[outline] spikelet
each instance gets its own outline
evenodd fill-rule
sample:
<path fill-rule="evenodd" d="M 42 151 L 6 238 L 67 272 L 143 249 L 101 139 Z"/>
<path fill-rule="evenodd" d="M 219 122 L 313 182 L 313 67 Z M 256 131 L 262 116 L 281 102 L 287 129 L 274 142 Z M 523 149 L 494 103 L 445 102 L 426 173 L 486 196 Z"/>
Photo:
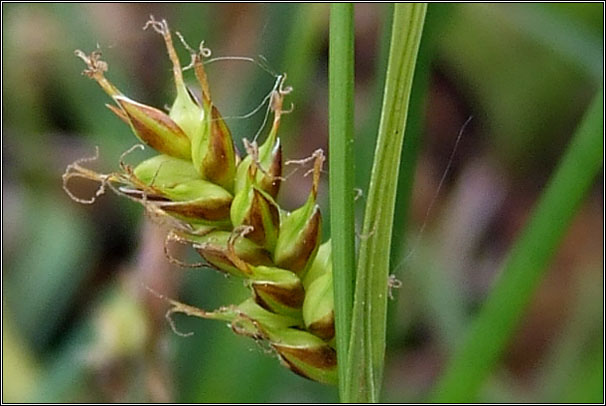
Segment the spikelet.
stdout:
<path fill-rule="evenodd" d="M 283 99 L 292 90 L 284 86 L 285 75 L 280 76 L 270 98 L 270 106 L 274 116 L 269 135 L 259 148 L 256 143 L 245 142 L 247 154 L 239 160 L 229 129 L 212 100 L 203 60 L 210 52 L 201 45 L 199 51 L 194 51 L 180 38 L 192 55 L 192 65 L 201 90 L 201 101 L 197 100 L 185 85 L 182 68 L 174 48 L 172 36 L 165 20 L 157 21 L 152 17 L 145 28 L 151 28 L 162 36 L 172 64 L 176 95 L 168 113 L 128 98 L 105 77 L 108 67 L 98 50 L 88 55 L 81 51 L 75 52 L 86 64 L 85 74 L 96 81 L 116 104 L 107 106 L 130 127 L 136 137 L 159 153 L 133 167 L 120 162 L 121 171 L 103 175 L 84 168 L 81 160 L 69 166 L 64 177 L 64 186 L 70 195 L 66 183 L 71 177 L 83 177 L 101 182 L 100 194 L 108 187 L 116 192 L 140 203 L 157 217 L 170 220 L 175 226 L 169 237 L 191 245 L 208 266 L 235 277 L 242 278 L 250 289 L 250 297 L 238 305 L 228 305 L 211 313 L 167 298 L 172 305 L 169 314 L 178 312 L 197 317 L 227 321 L 235 333 L 266 342 L 285 366 L 300 375 L 322 383 L 335 384 L 337 379 L 334 340 L 334 320 L 330 243 L 320 244 L 322 222 L 320 210 L 316 201 L 324 156 L 321 149 L 314 154 L 313 182 L 307 201 L 299 209 L 289 212 L 282 210 L 276 200 L 283 177 L 282 149 L 278 132 L 283 113 Z M 94 200 L 75 199 L 88 204 Z"/>

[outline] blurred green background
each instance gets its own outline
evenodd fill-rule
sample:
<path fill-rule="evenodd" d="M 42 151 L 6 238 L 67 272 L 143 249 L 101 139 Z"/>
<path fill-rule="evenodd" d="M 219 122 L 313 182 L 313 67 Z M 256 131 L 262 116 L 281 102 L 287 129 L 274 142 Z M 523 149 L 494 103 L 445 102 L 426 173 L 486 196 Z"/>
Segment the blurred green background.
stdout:
<path fill-rule="evenodd" d="M 136 142 L 128 128 L 103 106 L 109 100 L 95 83 L 80 74 L 84 65 L 74 57 L 75 48 L 89 52 L 99 45 L 109 66 L 108 77 L 131 98 L 160 107 L 171 103 L 174 96 L 169 63 L 160 36 L 141 29 L 150 15 L 165 19 L 193 44 L 203 39 L 215 56 L 248 56 L 262 60 L 274 72 L 287 72 L 294 112 L 284 118 L 281 133 L 287 159 L 301 158 L 327 145 L 327 61 L 328 7 L 321 4 L 3 4 L 3 51 L 2 250 L 3 402 L 181 401 L 185 402 L 336 402 L 336 390 L 302 379 L 280 366 L 276 358 L 252 341 L 236 336 L 222 323 L 175 317 L 179 331 L 196 333 L 186 339 L 173 333 L 163 316 L 168 306 L 146 290 L 148 286 L 163 294 L 207 309 L 238 302 L 246 295 L 242 283 L 207 270 L 175 268 L 164 258 L 163 243 L 167 229 L 142 216 L 142 207 L 108 193 L 89 206 L 72 202 L 62 189 L 61 175 L 69 163 L 100 150 L 100 158 L 90 166 L 104 173 L 117 169 L 119 155 Z M 515 239 L 595 91 L 603 85 L 603 3 L 588 4 L 431 4 L 429 8 L 413 96 L 417 112 L 409 118 L 409 131 L 420 131 L 422 136 L 412 203 L 408 215 L 400 208 L 406 227 L 394 229 L 393 269 L 403 286 L 392 294 L 384 400 L 391 402 L 423 401 L 495 279 L 501 261 Z M 603 389 L 603 181 L 601 177 L 574 221 L 502 362 L 483 386 L 480 401 L 492 402 L 602 401 Z M 356 9 L 356 178 L 361 191 L 366 190 L 379 112 L 391 5 L 357 4 Z M 274 78 L 255 64 L 228 60 L 207 67 L 214 97 L 224 116 L 242 116 L 256 108 L 273 86 Z M 284 185 L 279 201 L 289 210 L 304 202 L 310 181 L 297 173 Z M 252 138 L 263 122 L 264 109 L 251 117 L 227 120 L 240 150 L 242 137 Z M 433 209 L 427 214 L 447 165 L 459 128 L 473 115 Z M 75 181 L 69 188 L 82 197 L 93 195 L 96 185 Z M 173 253 L 195 262 L 194 254 L 173 245 Z M 126 159 L 133 164 L 147 155 L 139 151 Z M 322 208 L 327 213 L 326 182 L 324 178 Z M 188 62 L 186 52 L 179 50 L 184 65 Z M 362 210 L 364 194 L 356 203 Z"/>

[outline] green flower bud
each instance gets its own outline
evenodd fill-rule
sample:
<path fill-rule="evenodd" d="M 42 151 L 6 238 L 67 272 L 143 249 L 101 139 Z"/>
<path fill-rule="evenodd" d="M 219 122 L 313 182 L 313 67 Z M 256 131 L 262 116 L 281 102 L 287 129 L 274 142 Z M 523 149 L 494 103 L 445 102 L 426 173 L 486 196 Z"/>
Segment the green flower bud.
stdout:
<path fill-rule="evenodd" d="M 169 111 L 169 115 L 183 130 L 190 140 L 194 137 L 194 134 L 198 133 L 202 126 L 205 115 L 202 109 L 193 99 L 182 80 L 177 86 L 177 96 Z"/>
<path fill-rule="evenodd" d="M 264 266 L 250 266 L 251 271 L 250 275 L 251 283 L 255 301 L 262 307 L 277 314 L 286 315 L 295 318 L 301 318 L 301 310 L 305 295 L 301 281 L 293 272 L 280 268 Z"/>
<path fill-rule="evenodd" d="M 114 362 L 123 357 L 131 357 L 141 354 L 150 338 L 151 328 L 143 303 L 139 300 L 122 284 L 111 291 L 98 308 L 94 320 L 94 344 L 90 350 L 93 360 L 99 362 Z"/>
<path fill-rule="evenodd" d="M 252 226 L 252 231 L 248 234 L 248 238 L 272 252 L 277 242 L 280 223 L 280 213 L 278 207 L 271 197 L 264 192 L 253 185 L 253 180 L 256 173 L 256 166 L 252 165 L 249 169 L 249 173 L 246 186 L 241 191 L 237 193 L 232 204 L 230 214 L 231 220 L 234 226 Z"/>
<path fill-rule="evenodd" d="M 310 333 L 291 328 L 272 332 L 270 336 L 271 345 L 278 353 L 282 362 L 290 369 L 299 375 L 312 380 L 327 384 L 333 385 L 337 383 L 337 355 L 335 349 L 331 347 L 319 338 Z"/>
<path fill-rule="evenodd" d="M 191 155 L 191 144 L 189 139 L 180 127 L 166 114 L 160 110 L 139 103 L 122 96 L 115 96 L 114 98 L 129 119 L 130 126 L 135 134 L 140 140 L 161 153 L 183 159 L 189 159 Z"/>
<path fill-rule="evenodd" d="M 236 155 L 230 131 L 226 125 L 216 107 L 204 96 L 203 105 L 205 118 L 202 124 L 192 137 L 192 158 L 194 165 L 198 171 L 204 178 L 222 186 L 228 190 L 233 190 L 234 179 L 236 172 Z"/>
<path fill-rule="evenodd" d="M 332 272 L 332 253 L 331 240 L 329 240 L 320 246 L 314 259 L 308 271 L 303 279 L 304 288 L 307 292 L 312 282 L 316 281 L 315 280 L 328 272 Z"/>
<path fill-rule="evenodd" d="M 264 309 L 249 299 L 237 306 L 224 307 L 214 312 L 209 312 L 171 300 L 174 307 L 169 313 L 179 312 L 192 316 L 225 321 L 229 322 L 232 329 L 236 334 L 247 336 L 259 340 L 266 340 L 277 353 L 284 365 L 296 373 L 309 379 L 328 384 L 337 384 L 337 362 L 336 351 L 330 346 L 319 338 L 310 333 L 299 330 L 300 326 L 296 319 L 286 316 L 272 313 Z"/>
<path fill-rule="evenodd" d="M 156 187 L 161 189 L 173 187 L 181 183 L 201 178 L 190 161 L 165 155 L 157 155 L 138 164 L 133 171 L 134 175 L 142 182 L 147 185 Z"/>
<path fill-rule="evenodd" d="M 161 189 L 164 195 L 170 199 L 170 202 L 159 202 L 158 206 L 170 213 L 200 223 L 206 224 L 209 222 L 219 225 L 229 225 L 229 219 L 230 207 L 232 200 L 232 195 L 224 189 L 219 186 L 207 181 L 200 179 L 184 182 L 174 186 Z"/>
<path fill-rule="evenodd" d="M 282 110 L 281 111 L 283 96 L 280 92 L 273 92 L 272 108 L 274 111 L 274 119 L 271 131 L 265 142 L 252 154 L 250 154 L 240 162 L 237 168 L 235 189 L 236 193 L 245 188 L 249 169 L 253 159 L 260 168 L 255 177 L 255 185 L 275 199 L 279 191 L 282 177 L 282 152 L 280 140 L 277 136 Z"/>
<path fill-rule="evenodd" d="M 283 217 L 277 242 L 274 254 L 274 261 L 278 266 L 289 269 L 303 277 L 314 258 L 319 245 L 321 232 L 321 217 L 320 210 L 316 203 L 316 198 L 322 165 L 324 158 L 321 153 L 316 153 L 316 157 L 314 167 L 314 176 L 312 188 L 310 195 L 307 201 L 302 207 Z"/>
<path fill-rule="evenodd" d="M 199 130 L 202 125 L 204 117 L 204 112 L 189 92 L 184 82 L 183 74 L 179 59 L 174 47 L 172 37 L 166 20 L 156 21 L 152 16 L 144 28 L 150 27 L 163 37 L 169 58 L 172 64 L 173 73 L 177 96 L 170 109 L 169 115 L 182 129 L 189 139 L 192 139 Z M 186 158 L 191 160 L 191 155 Z"/>
<path fill-rule="evenodd" d="M 314 335 L 296 328 L 295 319 L 271 313 L 249 300 L 238 306 L 239 317 L 234 317 L 231 321 L 232 328 L 236 333 L 260 339 L 268 340 L 271 347 L 275 349 L 284 365 L 299 375 L 312 380 L 328 384 L 337 384 L 337 362 L 336 351 L 326 343 Z"/>
<path fill-rule="evenodd" d="M 88 55 L 78 49 L 75 54 L 87 64 L 84 74 L 97 81 L 104 91 L 114 99 L 121 108 L 109 107 L 112 111 L 129 124 L 137 137 L 143 142 L 161 153 L 179 158 L 191 159 L 191 144 L 189 139 L 177 123 L 166 114 L 159 110 L 134 101 L 126 97 L 110 82 L 105 78 L 104 74 L 108 68 L 107 64 L 100 59 L 101 53 L 96 51 Z"/>
<path fill-rule="evenodd" d="M 135 188 L 121 187 L 120 191 L 125 194 L 162 210 L 175 217 L 183 220 L 194 226 L 212 226 L 225 229 L 231 227 L 229 216 L 232 195 L 219 186 L 201 179 L 195 179 L 175 184 L 165 183 L 161 186 L 155 185 L 147 185 L 142 182 L 135 183 Z"/>
<path fill-rule="evenodd" d="M 192 51 L 196 75 L 201 83 L 203 92 L 203 98 L 201 106 L 195 101 L 185 85 L 179 59 L 174 49 L 172 38 L 166 21 L 157 21 L 152 18 L 147 24 L 163 36 L 169 56 L 173 65 L 173 72 L 177 93 L 177 97 L 170 111 L 170 117 L 181 126 L 191 141 L 191 158 L 195 167 L 203 178 L 221 186 L 229 191 L 233 191 L 233 185 L 236 168 L 236 154 L 230 132 L 218 111 L 211 101 L 205 73 L 200 55 Z"/>
<path fill-rule="evenodd" d="M 209 263 L 220 270 L 229 274 L 242 277 L 247 277 L 230 259 L 228 248 L 228 243 L 232 233 L 224 231 L 213 231 L 206 234 L 198 236 L 194 235 L 183 235 L 184 238 L 194 243 L 194 247 L 199 254 Z M 240 237 L 234 243 L 234 247 L 235 255 L 243 261 L 251 265 L 272 265 L 271 256 L 267 251 L 252 241 L 244 237 Z"/>
<path fill-rule="evenodd" d="M 257 265 L 259 266 L 252 265 L 244 261 L 241 257 L 237 255 L 236 246 L 236 241 L 240 239 L 244 234 L 251 232 L 252 227 L 241 229 L 240 233 L 234 232 L 228 240 L 226 255 L 233 265 L 248 279 L 253 292 L 254 298 L 257 303 L 264 308 L 277 314 L 281 314 L 300 319 L 301 317 L 301 310 L 305 294 L 301 280 L 293 272 L 273 266 Z"/>
<path fill-rule="evenodd" d="M 329 267 L 324 274 L 317 278 L 307 287 L 303 307 L 303 319 L 307 330 L 324 340 L 328 341 L 333 338 L 335 333 L 334 320 L 334 305 L 333 288 L 332 273 Z"/>

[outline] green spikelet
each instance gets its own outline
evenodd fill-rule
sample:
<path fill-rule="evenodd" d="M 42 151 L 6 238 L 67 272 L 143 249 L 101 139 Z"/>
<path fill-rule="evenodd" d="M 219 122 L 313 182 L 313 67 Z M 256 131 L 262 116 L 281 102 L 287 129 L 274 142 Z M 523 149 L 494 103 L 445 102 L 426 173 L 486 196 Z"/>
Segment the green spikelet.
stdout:
<path fill-rule="evenodd" d="M 79 50 L 75 53 L 87 64 L 85 74 L 96 81 L 116 104 L 108 106 L 133 132 L 141 141 L 159 153 L 131 167 L 120 160 L 120 172 L 98 174 L 80 165 L 87 160 L 81 160 L 69 166 L 63 178 L 81 177 L 101 182 L 97 197 L 107 188 L 142 204 L 153 217 L 175 226 L 168 237 L 190 245 L 205 261 L 198 266 L 207 265 L 233 277 L 241 278 L 249 289 L 248 298 L 238 305 L 230 305 L 210 312 L 167 299 L 173 306 L 169 313 L 177 312 L 208 319 L 226 321 L 235 333 L 264 342 L 286 367 L 303 377 L 327 384 L 335 384 L 337 379 L 337 359 L 334 344 L 334 312 L 330 242 L 321 245 L 322 220 L 317 197 L 324 156 L 320 150 L 315 152 L 312 187 L 306 202 L 292 213 L 282 210 L 276 201 L 283 178 L 283 168 L 281 142 L 278 136 L 284 96 L 292 90 L 284 87 L 285 75 L 279 76 L 269 99 L 274 116 L 270 132 L 261 147 L 245 142 L 246 155 L 240 160 L 229 129 L 211 98 L 208 82 L 202 59 L 210 53 L 202 44 L 199 51 L 194 51 L 179 37 L 192 56 L 192 66 L 201 89 L 200 101 L 187 87 L 167 22 L 152 19 L 145 25 L 162 35 L 172 66 L 176 95 L 168 113 L 132 100 L 106 79 L 107 64 L 101 60 L 98 50 L 88 56 Z M 78 202 L 91 203 L 94 199 L 87 200 L 74 197 Z M 310 158 L 298 161 L 302 164 L 309 162 Z"/>

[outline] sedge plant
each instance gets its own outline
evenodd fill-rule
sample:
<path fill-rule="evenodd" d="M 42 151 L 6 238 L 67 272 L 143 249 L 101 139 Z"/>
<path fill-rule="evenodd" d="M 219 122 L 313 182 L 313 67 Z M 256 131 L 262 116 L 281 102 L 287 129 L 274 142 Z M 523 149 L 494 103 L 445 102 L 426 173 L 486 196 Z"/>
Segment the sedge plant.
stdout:
<path fill-rule="evenodd" d="M 279 75 L 269 99 L 273 120 L 269 133 L 261 145 L 244 140 L 245 156 L 240 156 L 227 125 L 213 102 L 204 63 L 211 53 L 202 43 L 197 51 L 189 47 L 178 32 L 178 37 L 191 54 L 191 64 L 201 91 L 200 98 L 186 87 L 180 61 L 175 50 L 173 36 L 166 22 L 152 19 L 145 25 L 162 36 L 173 67 L 176 97 L 167 113 L 129 98 L 106 77 L 108 66 L 98 50 L 88 54 L 79 50 L 75 53 L 86 65 L 84 74 L 95 81 L 115 103 L 105 105 L 129 127 L 142 144 L 154 149 L 158 154 L 132 167 L 120 160 L 119 171 L 103 174 L 85 168 L 88 158 L 77 161 L 68 167 L 63 177 L 65 190 L 77 202 L 89 204 L 108 189 L 142 205 L 150 217 L 172 226 L 166 240 L 191 245 L 204 260 L 198 264 L 185 264 L 166 253 L 170 261 L 187 266 L 209 266 L 229 275 L 245 279 L 251 296 L 239 304 L 208 311 L 156 294 L 172 304 L 167 316 L 175 313 L 227 322 L 235 333 L 267 344 L 285 366 L 301 376 L 326 384 L 339 384 L 342 401 L 375 401 L 378 396 L 384 346 L 385 312 L 375 326 L 367 326 L 362 316 L 370 311 L 385 311 L 388 276 L 387 264 L 377 265 L 378 279 L 368 285 L 364 271 L 359 271 L 354 302 L 355 238 L 352 204 L 354 192 L 352 179 L 353 57 L 353 5 L 332 6 L 330 67 L 331 97 L 331 188 L 333 241 L 321 242 L 322 215 L 316 202 L 325 153 L 318 149 L 306 162 L 312 163 L 312 181 L 308 198 L 302 207 L 291 212 L 282 209 L 277 201 L 280 184 L 286 180 L 279 133 L 284 99 L 292 90 L 285 85 L 285 75 Z M 416 55 L 423 23 L 425 5 L 395 7 L 394 35 L 387 77 L 387 89 L 375 162 L 397 166 Z M 68 185 L 72 178 L 83 178 L 99 182 L 101 186 L 93 198 L 83 199 L 73 195 Z M 358 371 L 363 375 L 355 376 L 352 367 L 361 350 L 370 352 L 372 360 Z M 389 213 L 384 218 L 391 225 L 395 193 L 393 185 L 381 191 L 391 196 L 385 201 Z M 385 169 L 374 169 L 371 191 L 380 186 Z M 380 298 L 365 309 L 363 296 L 378 293 Z M 389 244 L 390 227 L 379 233 L 379 244 Z M 369 207 L 367 217 L 371 223 L 377 220 L 376 208 Z M 416 23 L 401 38 L 399 29 L 410 21 Z M 375 254 L 364 245 L 360 261 Z M 354 390 L 354 382 L 361 379 L 366 382 Z M 368 329 L 375 330 L 370 337 L 362 333 Z M 339 270 L 333 279 L 333 269 Z"/>
<path fill-rule="evenodd" d="M 310 163 L 311 184 L 307 201 L 299 208 L 289 212 L 280 207 L 276 200 L 282 182 L 284 165 L 279 131 L 285 97 L 292 91 L 285 83 L 285 75 L 279 75 L 268 100 L 274 118 L 269 133 L 261 144 L 244 140 L 246 156 L 239 156 L 227 124 L 212 100 L 204 63 L 211 53 L 201 44 L 197 51 L 189 47 L 180 34 L 176 34 L 191 54 L 191 61 L 202 95 L 198 98 L 185 85 L 181 63 L 175 50 L 173 36 L 165 20 L 158 21 L 152 17 L 146 26 L 162 36 L 173 67 L 176 97 L 168 112 L 143 104 L 124 95 L 106 76 L 108 66 L 98 50 L 88 54 L 78 50 L 76 54 L 87 65 L 84 74 L 96 81 L 115 103 L 106 106 L 126 123 L 141 142 L 158 153 L 133 167 L 120 160 L 120 171 L 101 175 L 85 167 L 86 158 L 70 165 L 63 177 L 65 189 L 76 201 L 91 204 L 106 188 L 143 205 L 150 217 L 172 226 L 166 241 L 175 241 L 192 246 L 204 260 L 198 264 L 186 264 L 166 253 L 172 262 L 191 267 L 208 266 L 245 281 L 250 290 L 250 297 L 238 304 L 228 304 L 214 311 L 207 311 L 167 298 L 172 306 L 166 316 L 176 313 L 227 322 L 235 333 L 267 344 L 285 366 L 301 376 L 331 385 L 337 382 L 334 336 L 331 247 L 330 242 L 321 243 L 322 217 L 316 200 L 324 158 L 323 150 L 318 150 L 309 158 L 300 163 Z M 73 178 L 84 178 L 100 182 L 101 186 L 94 198 L 86 200 L 72 195 L 67 183 Z"/>
<path fill-rule="evenodd" d="M 407 173 L 398 173 L 404 136 L 415 136 L 405 132 L 415 67 L 427 8 L 426 4 L 394 4 L 380 121 L 362 230 L 357 252 L 354 222 L 354 139 L 353 135 L 354 47 L 354 7 L 350 4 L 332 4 L 330 20 L 329 87 L 330 171 L 330 239 L 322 242 L 322 214 L 316 200 L 325 156 L 320 149 L 302 163 L 310 163 L 312 177 L 308 198 L 300 208 L 289 212 L 281 207 L 277 198 L 282 183 L 286 180 L 279 131 L 284 112 L 283 105 L 291 90 L 285 83 L 285 75 L 279 75 L 268 100 L 274 117 L 269 132 L 260 145 L 245 140 L 243 155 L 236 148 L 229 129 L 211 97 L 211 86 L 203 65 L 210 52 L 202 45 L 195 51 L 178 35 L 192 56 L 191 64 L 200 88 L 200 97 L 186 87 L 181 63 L 175 51 L 172 34 L 165 21 L 150 20 L 147 25 L 163 37 L 173 68 L 176 97 L 167 113 L 126 97 L 106 76 L 108 66 L 98 50 L 91 53 L 75 52 L 86 64 L 85 74 L 96 81 L 115 103 L 106 106 L 122 120 L 142 143 L 154 149 L 158 154 L 133 167 L 120 160 L 120 170 L 102 175 L 85 167 L 86 158 L 69 166 L 64 176 L 64 188 L 77 202 L 90 203 L 107 189 L 142 205 L 150 216 L 172 226 L 167 238 L 193 247 L 203 260 L 197 264 L 184 264 L 166 253 L 171 261 L 188 266 L 208 266 L 245 281 L 251 295 L 244 300 L 209 312 L 166 297 L 171 306 L 168 315 L 175 313 L 226 322 L 235 333 L 262 342 L 293 372 L 321 383 L 338 385 L 341 402 L 378 402 L 383 378 L 390 272 L 390 251 L 398 178 L 413 179 L 412 166 Z M 438 387 L 434 401 L 471 401 L 484 376 L 501 352 L 564 228 L 550 231 L 549 212 L 571 218 L 602 162 L 596 154 L 600 106 L 593 108 L 588 121 L 556 176 L 528 231 L 515 248 L 501 281 Z M 91 200 L 82 199 L 72 195 L 67 184 L 74 176 L 98 181 L 102 186 Z M 557 204 L 555 188 L 570 191 L 575 199 L 565 206 Z M 487 343 L 485 330 L 499 326 L 503 331 L 502 340 Z M 524 291 L 524 297 L 507 307 L 501 304 L 513 289 Z M 523 258 L 542 241 L 541 256 L 530 263 Z M 575 170 L 577 161 L 589 162 L 584 173 Z M 467 361 L 477 354 L 476 368 L 470 369 Z M 572 180 L 578 172 L 583 178 L 582 186 Z M 460 376 L 466 376 L 465 385 L 458 385 Z M 518 276 L 532 268 L 530 277 Z"/>

